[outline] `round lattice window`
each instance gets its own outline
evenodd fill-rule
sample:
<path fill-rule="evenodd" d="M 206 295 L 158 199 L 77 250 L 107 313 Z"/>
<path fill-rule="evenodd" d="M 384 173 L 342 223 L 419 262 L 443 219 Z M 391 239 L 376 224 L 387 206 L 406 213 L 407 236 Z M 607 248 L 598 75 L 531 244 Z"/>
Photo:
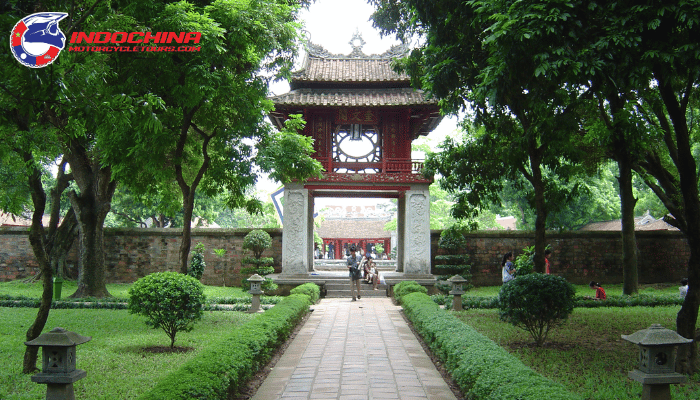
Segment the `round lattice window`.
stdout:
<path fill-rule="evenodd" d="M 349 124 L 351 125 L 341 125 L 337 127 L 333 142 L 333 155 L 334 161 L 341 162 L 381 162 L 381 143 L 380 136 L 374 125 Z"/>

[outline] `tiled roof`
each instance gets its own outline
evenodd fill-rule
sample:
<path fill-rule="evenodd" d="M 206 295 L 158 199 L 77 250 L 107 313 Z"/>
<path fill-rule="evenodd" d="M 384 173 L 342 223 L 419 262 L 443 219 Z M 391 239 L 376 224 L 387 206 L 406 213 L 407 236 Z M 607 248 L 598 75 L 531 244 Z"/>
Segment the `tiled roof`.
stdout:
<path fill-rule="evenodd" d="M 272 97 L 271 100 L 277 105 L 287 105 L 306 106 L 310 105 L 325 106 L 353 106 L 360 107 L 393 106 L 434 105 L 438 103 L 434 100 L 429 100 L 425 98 L 423 92 L 409 88 L 365 89 L 307 89 L 301 89 L 293 90 L 287 93 Z"/>
<path fill-rule="evenodd" d="M 325 219 L 320 225 L 317 232 L 321 238 L 326 239 L 342 238 L 357 239 L 366 239 L 387 238 L 391 238 L 391 233 L 383 229 L 388 220 L 366 219 Z"/>
<path fill-rule="evenodd" d="M 645 216 L 641 217 L 635 218 L 635 231 L 643 231 L 668 230 L 677 231 L 677 228 L 667 223 L 661 218 L 657 220 L 652 217 Z M 621 231 L 621 220 L 612 220 L 614 221 L 595 222 L 587 224 L 580 228 L 579 230 L 592 231 Z"/>
<path fill-rule="evenodd" d="M 306 64 L 305 68 L 294 73 L 292 79 L 292 84 L 305 82 L 324 83 L 338 83 L 395 82 L 406 82 L 407 85 L 409 80 L 408 75 L 395 73 L 392 68 L 390 59 L 368 59 L 364 58 L 356 59 L 328 59 L 313 57 L 309 57 Z"/>

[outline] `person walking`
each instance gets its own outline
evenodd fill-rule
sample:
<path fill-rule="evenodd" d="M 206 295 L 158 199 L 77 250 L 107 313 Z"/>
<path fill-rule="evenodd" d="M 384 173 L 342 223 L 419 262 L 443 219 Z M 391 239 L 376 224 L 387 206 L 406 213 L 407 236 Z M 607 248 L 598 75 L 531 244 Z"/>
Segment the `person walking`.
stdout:
<path fill-rule="evenodd" d="M 351 245 L 349 251 L 350 255 L 347 259 L 347 265 L 349 270 L 350 284 L 351 293 L 353 302 L 361 298 L 360 293 L 360 281 L 362 274 L 360 268 L 360 264 L 362 257 L 356 254 L 356 249 L 355 245 Z M 357 290 L 357 295 L 355 294 L 355 290 Z"/>

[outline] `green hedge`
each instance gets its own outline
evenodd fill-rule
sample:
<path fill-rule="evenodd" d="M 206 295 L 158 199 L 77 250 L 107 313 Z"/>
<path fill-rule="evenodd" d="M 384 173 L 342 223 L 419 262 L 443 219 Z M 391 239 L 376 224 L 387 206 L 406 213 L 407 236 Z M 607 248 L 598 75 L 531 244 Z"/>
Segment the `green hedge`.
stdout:
<path fill-rule="evenodd" d="M 319 300 L 320 296 L 320 288 L 316 283 L 309 282 L 296 287 L 290 290 L 290 294 L 305 294 L 310 297 L 313 304 L 314 304 Z"/>
<path fill-rule="evenodd" d="M 639 294 L 641 295 L 629 296 L 624 295 L 618 296 L 614 296 L 608 295 L 607 300 L 603 301 L 588 300 L 581 296 L 575 297 L 575 307 L 584 308 L 611 307 L 625 307 L 642 306 L 649 307 L 682 305 L 683 301 L 679 296 L 673 295 L 653 295 Z M 498 296 L 488 297 L 466 296 L 462 295 L 462 305 L 463 309 L 493 309 L 498 308 Z M 447 310 L 452 308 L 452 295 L 433 295 L 431 297 L 436 304 L 444 305 Z"/>
<path fill-rule="evenodd" d="M 529 400 L 581 400 L 581 397 L 568 391 L 561 385 L 543 377 L 526 366 L 522 362 L 492 341 L 462 322 L 450 313 L 442 309 L 428 296 L 422 293 L 411 293 L 402 297 L 400 301 L 407 316 L 415 328 L 438 358 L 442 361 L 454 380 L 469 399 L 477 400 L 504 400 L 508 399 Z"/>
<path fill-rule="evenodd" d="M 427 294 L 427 289 L 414 281 L 402 281 L 395 285 L 393 289 L 393 293 L 395 298 L 400 301 L 402 297 L 408 294 L 416 292 L 420 293 Z"/>
<path fill-rule="evenodd" d="M 188 400 L 192 399 L 223 400 L 240 389 L 252 376 L 258 370 L 268 362 L 273 353 L 289 336 L 296 325 L 307 312 L 311 301 L 309 295 L 295 294 L 287 297 L 274 307 L 234 330 L 223 340 L 205 350 L 159 382 L 152 390 L 137 399 L 142 400 Z"/>

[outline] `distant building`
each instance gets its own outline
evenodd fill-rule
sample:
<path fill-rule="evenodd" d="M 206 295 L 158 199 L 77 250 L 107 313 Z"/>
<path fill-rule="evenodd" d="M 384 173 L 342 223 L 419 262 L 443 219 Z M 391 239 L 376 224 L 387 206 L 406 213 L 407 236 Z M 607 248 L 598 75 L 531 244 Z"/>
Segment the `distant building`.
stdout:
<path fill-rule="evenodd" d="M 516 219 L 514 216 L 502 217 L 500 217 L 500 216 L 496 218 L 496 223 L 498 223 L 503 229 L 508 230 L 516 230 Z"/>
<path fill-rule="evenodd" d="M 319 249 L 327 258 L 336 259 L 346 258 L 346 252 L 353 243 L 358 249 L 362 248 L 365 252 L 372 251 L 377 244 L 381 244 L 385 253 L 389 253 L 392 241 L 391 239 L 392 233 L 384 230 L 384 226 L 394 217 L 393 213 L 389 213 L 373 205 L 361 205 L 345 206 L 338 205 L 325 207 L 320 213 L 325 217 L 316 231 L 323 240 L 323 248 Z"/>
<path fill-rule="evenodd" d="M 678 230 L 677 228 L 663 221 L 663 218 L 656 219 L 647 211 L 644 216 L 635 218 L 635 231 L 670 230 Z M 593 222 L 585 225 L 578 229 L 584 231 L 621 231 L 621 221 L 619 218 L 618 220 L 598 222 Z"/>
<path fill-rule="evenodd" d="M 13 226 L 18 227 L 30 227 L 32 223 L 32 220 L 19 216 L 13 214 L 0 211 L 0 226 L 7 227 Z M 45 227 L 49 225 L 50 220 L 50 216 L 45 214 L 42 218 L 42 223 Z"/>

